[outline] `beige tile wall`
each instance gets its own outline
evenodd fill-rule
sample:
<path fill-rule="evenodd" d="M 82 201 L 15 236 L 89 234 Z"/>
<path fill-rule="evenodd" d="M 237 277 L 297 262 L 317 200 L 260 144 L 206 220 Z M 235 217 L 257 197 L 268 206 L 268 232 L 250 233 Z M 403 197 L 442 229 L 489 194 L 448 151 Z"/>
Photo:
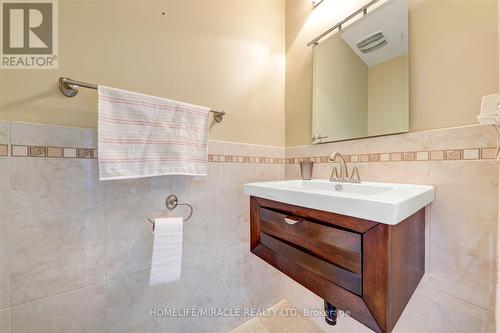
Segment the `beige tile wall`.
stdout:
<path fill-rule="evenodd" d="M 498 193 L 498 164 L 494 159 L 495 134 L 493 128 L 476 126 L 423 132 L 311 146 L 280 148 L 211 141 L 209 145 L 209 176 L 204 178 L 164 177 L 136 180 L 101 182 L 97 180 L 96 160 L 78 154 L 78 147 L 96 149 L 95 131 L 81 129 L 0 122 L 0 144 L 8 145 L 8 156 L 0 156 L 1 237 L 0 248 L 0 327 L 7 332 L 28 332 L 38 328 L 50 328 L 59 331 L 171 331 L 190 332 L 203 329 L 210 331 L 227 331 L 248 318 L 214 318 L 210 319 L 152 318 L 148 312 L 151 306 L 168 307 L 267 307 L 284 298 L 290 299 L 299 309 L 305 307 L 322 308 L 321 300 L 248 252 L 248 198 L 243 193 L 243 183 L 255 181 L 299 178 L 299 160 L 311 158 L 315 161 L 314 178 L 328 178 L 332 163 L 326 163 L 331 152 L 338 151 L 348 156 L 349 166 L 359 163 L 368 164 L 359 172 L 363 180 L 428 184 L 436 186 L 436 199 L 428 211 L 427 238 L 427 274 L 396 327 L 396 333 L 417 331 L 490 332 L 493 328 L 496 232 Z M 150 226 L 144 219 L 163 210 L 163 202 L 168 193 L 176 193 L 180 200 L 193 204 L 195 215 L 185 224 L 182 281 L 162 287 L 148 287 L 152 240 Z M 30 147 L 45 147 L 45 154 L 49 156 L 49 147 L 73 149 L 72 158 L 29 156 Z M 347 318 L 341 325 L 328 331 L 364 331 L 363 326 Z M 27 157 L 11 157 L 13 146 L 26 146 Z M 321 325 L 322 317 L 315 320 Z"/>
<path fill-rule="evenodd" d="M 9 159 L 5 157 L 0 156 L 0 311 L 10 305 L 10 233 L 9 206 L 9 191 L 3 190 L 8 187 L 9 177 Z M 9 127 L 7 122 L 0 121 L 0 142 L 8 146 L 9 140 Z M 0 319 L 0 327 L 2 327 L 2 320 Z M 7 312 L 3 312 L 3 316 L 0 317 L 4 317 Z"/>
<path fill-rule="evenodd" d="M 2 310 L 0 310 L 0 332 L 9 332 L 10 330 L 10 314 L 11 310 L 10 308 L 6 308 Z"/>
<path fill-rule="evenodd" d="M 11 158 L 10 185 L 11 203 L 10 208 L 11 224 L 17 227 L 11 229 L 11 278 L 12 306 L 30 301 L 102 282 L 105 274 L 105 225 L 103 216 L 104 208 L 104 184 L 99 182 L 96 164 L 77 160 L 58 160 L 34 158 L 30 159 Z"/>
<path fill-rule="evenodd" d="M 276 270 L 249 253 L 248 220 L 248 198 L 243 193 L 243 183 L 284 178 L 283 149 L 262 146 L 242 145 L 214 142 L 209 145 L 212 156 L 224 156 L 224 161 L 209 162 L 209 176 L 195 179 L 188 177 L 158 177 L 148 179 L 98 182 L 97 161 L 75 153 L 71 158 L 48 158 L 48 147 L 63 147 L 71 149 L 96 147 L 95 130 L 17 123 L 0 122 L 0 143 L 9 145 L 9 155 L 0 157 L 0 332 L 162 332 L 169 331 L 192 332 L 204 329 L 215 332 L 227 331 L 247 320 L 242 317 L 222 317 L 209 320 L 149 316 L 149 307 L 268 307 L 284 298 L 280 275 Z M 184 226 L 182 278 L 179 282 L 162 287 L 148 287 L 152 242 L 151 226 L 146 219 L 165 210 L 163 201 L 171 193 L 175 193 L 179 200 L 193 205 L 194 215 Z M 12 146 L 33 147 L 44 147 L 42 156 L 12 157 Z M 233 160 L 234 156 L 263 157 L 256 162 Z M 186 211 L 180 206 L 176 214 L 185 215 Z M 226 163 L 225 156 L 231 157 Z"/>

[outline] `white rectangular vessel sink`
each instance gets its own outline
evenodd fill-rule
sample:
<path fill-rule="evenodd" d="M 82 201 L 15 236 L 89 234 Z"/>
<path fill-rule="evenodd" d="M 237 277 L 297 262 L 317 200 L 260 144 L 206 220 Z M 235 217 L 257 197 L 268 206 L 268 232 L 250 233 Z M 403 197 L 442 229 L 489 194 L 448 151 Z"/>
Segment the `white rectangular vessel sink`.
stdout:
<path fill-rule="evenodd" d="M 363 182 L 359 184 L 332 182 L 325 180 L 290 180 L 288 181 L 275 181 L 244 184 L 244 191 L 248 195 L 303 207 L 315 209 L 360 218 L 391 225 L 397 224 L 432 202 L 434 198 L 434 186 L 387 183 Z"/>

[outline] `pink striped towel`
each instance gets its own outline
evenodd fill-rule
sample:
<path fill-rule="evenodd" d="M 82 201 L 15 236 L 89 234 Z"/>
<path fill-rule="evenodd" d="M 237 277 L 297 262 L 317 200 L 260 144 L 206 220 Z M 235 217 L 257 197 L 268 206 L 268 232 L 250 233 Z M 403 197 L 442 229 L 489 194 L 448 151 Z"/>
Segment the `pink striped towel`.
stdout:
<path fill-rule="evenodd" d="M 204 107 L 99 85 L 99 117 L 98 127 L 99 171 L 101 180 L 139 178 L 166 175 L 184 175 L 207 176 L 209 108 Z"/>

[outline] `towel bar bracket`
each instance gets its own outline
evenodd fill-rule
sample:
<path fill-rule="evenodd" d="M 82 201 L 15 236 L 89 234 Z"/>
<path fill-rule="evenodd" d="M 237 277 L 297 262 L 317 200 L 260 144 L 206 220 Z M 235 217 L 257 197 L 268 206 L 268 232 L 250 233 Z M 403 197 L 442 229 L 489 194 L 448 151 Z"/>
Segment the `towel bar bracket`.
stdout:
<path fill-rule="evenodd" d="M 63 77 L 59 77 L 59 89 L 62 94 L 67 97 L 73 97 L 77 95 L 79 91 L 79 87 L 82 87 L 97 90 L 98 86 L 95 84 L 79 81 L 73 80 L 69 78 Z M 222 122 L 223 118 L 226 114 L 225 111 L 211 110 L 209 111 L 213 114 L 214 120 L 218 123 Z"/>
<path fill-rule="evenodd" d="M 214 113 L 214 120 L 219 123 L 222 122 L 223 118 L 225 114 L 225 112 L 223 111 L 218 111 L 212 110 L 214 111 L 210 110 Z"/>
<path fill-rule="evenodd" d="M 59 89 L 64 96 L 69 97 L 73 97 L 77 95 L 79 91 L 79 86 L 77 85 L 66 82 L 67 78 L 60 78 L 59 81 Z"/>

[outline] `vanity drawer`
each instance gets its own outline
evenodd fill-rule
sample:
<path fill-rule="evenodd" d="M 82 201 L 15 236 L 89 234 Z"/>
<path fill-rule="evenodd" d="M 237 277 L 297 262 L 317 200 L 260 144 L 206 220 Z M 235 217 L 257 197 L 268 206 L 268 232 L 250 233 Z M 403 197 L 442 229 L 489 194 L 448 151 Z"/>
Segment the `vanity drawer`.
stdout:
<path fill-rule="evenodd" d="M 390 333 L 424 274 L 425 258 L 425 212 L 423 208 L 396 225 L 389 225 L 324 211 L 286 204 L 257 197 L 250 197 L 250 251 L 323 299 L 338 308 L 349 310 L 352 318 L 356 319 L 375 332 Z"/>
<path fill-rule="evenodd" d="M 264 233 L 303 249 L 323 260 L 353 273 L 361 274 L 361 235 L 357 233 L 322 224 L 305 219 L 299 216 L 289 215 L 266 208 L 260 207 L 259 218 L 260 216 L 260 231 Z"/>
<path fill-rule="evenodd" d="M 362 287 L 361 276 L 362 275 L 350 272 L 335 265 L 329 263 L 323 260 L 285 243 L 276 238 L 261 232 L 260 237 L 260 242 L 278 256 L 284 264 L 281 269 L 285 271 L 291 268 L 286 263 L 290 262 L 299 267 L 301 271 L 308 271 L 337 285 L 349 291 L 358 295 L 361 295 Z"/>

